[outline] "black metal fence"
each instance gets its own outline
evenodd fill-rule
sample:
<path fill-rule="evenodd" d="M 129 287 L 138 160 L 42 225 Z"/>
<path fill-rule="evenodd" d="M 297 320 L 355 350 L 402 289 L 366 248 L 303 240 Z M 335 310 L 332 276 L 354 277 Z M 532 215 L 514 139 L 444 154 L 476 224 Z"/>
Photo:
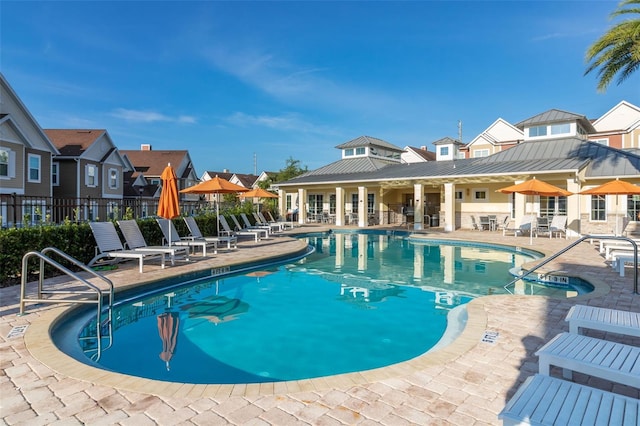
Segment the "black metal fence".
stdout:
<path fill-rule="evenodd" d="M 66 222 L 77 222 L 94 221 L 127 218 L 143 218 L 156 215 L 158 204 L 158 199 L 140 198 L 114 199 L 85 197 L 81 198 L 36 197 L 12 194 L 0 194 L 0 223 L 3 228 L 40 225 L 45 223 L 58 224 Z M 190 215 L 212 210 L 216 207 L 207 201 L 181 201 L 180 206 L 183 213 Z"/>

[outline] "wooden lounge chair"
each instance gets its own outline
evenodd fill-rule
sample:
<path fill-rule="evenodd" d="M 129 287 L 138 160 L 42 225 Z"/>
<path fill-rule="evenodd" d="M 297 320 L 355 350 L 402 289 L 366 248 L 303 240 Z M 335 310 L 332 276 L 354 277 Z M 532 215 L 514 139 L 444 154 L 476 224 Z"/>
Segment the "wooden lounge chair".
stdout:
<path fill-rule="evenodd" d="M 194 240 L 212 241 L 218 243 L 227 243 L 227 249 L 231 251 L 233 243 L 233 248 L 237 248 L 237 236 L 219 236 L 215 237 L 211 236 L 204 237 L 194 217 L 189 216 L 183 218 L 188 229 L 189 229 L 190 235 L 191 236 L 182 238 L 190 238 Z"/>
<path fill-rule="evenodd" d="M 165 241 L 167 241 L 169 246 L 185 246 L 193 248 L 199 247 L 202 251 L 202 255 L 203 257 L 207 256 L 207 250 L 210 246 L 214 248 L 214 253 L 217 253 L 217 242 L 213 241 L 196 240 L 189 238 L 183 239 L 178 233 L 172 221 L 168 219 L 156 218 L 156 220 L 163 234 Z"/>
<path fill-rule="evenodd" d="M 640 400 L 635 398 L 605 391 L 560 379 L 539 374 L 527 378 L 508 402 L 498 416 L 505 426 L 524 425 L 553 425 L 562 426 L 581 425 L 587 423 L 594 425 L 638 426 L 640 420 Z"/>
<path fill-rule="evenodd" d="M 539 374 L 550 375 L 550 366 L 554 365 L 563 369 L 563 377 L 570 380 L 573 371 L 634 387 L 640 387 L 640 347 L 632 346 L 572 333 L 564 332 L 556 336 L 535 353 L 539 358 Z"/>
<path fill-rule="evenodd" d="M 640 312 L 634 312 L 582 305 L 573 305 L 569 311 L 565 319 L 569 324 L 569 329 L 571 333 L 580 334 L 581 329 L 592 329 L 632 336 L 640 337 Z"/>
<path fill-rule="evenodd" d="M 256 230 L 242 230 L 240 229 L 236 230 L 232 230 L 229 225 L 225 217 L 221 215 L 217 217 L 223 228 L 221 234 L 229 236 L 250 236 L 254 238 L 256 242 L 260 241 L 260 235 L 261 233 Z"/>
<path fill-rule="evenodd" d="M 160 258 L 161 262 L 161 267 L 165 269 L 165 252 L 159 251 L 152 251 L 126 250 L 121 242 L 113 222 L 89 222 L 99 252 L 88 264 L 90 267 L 100 260 L 107 258 L 115 260 L 122 259 L 136 259 L 139 263 L 139 272 L 142 273 L 144 261 L 148 259 Z"/>
<path fill-rule="evenodd" d="M 132 219 L 133 220 L 121 220 L 117 221 L 119 227 L 125 239 L 125 247 L 131 250 L 142 251 L 159 251 L 169 255 L 172 265 L 175 265 L 175 258 L 177 254 L 183 254 L 186 260 L 189 260 L 189 247 L 148 246 L 140 229 L 136 221 Z"/>

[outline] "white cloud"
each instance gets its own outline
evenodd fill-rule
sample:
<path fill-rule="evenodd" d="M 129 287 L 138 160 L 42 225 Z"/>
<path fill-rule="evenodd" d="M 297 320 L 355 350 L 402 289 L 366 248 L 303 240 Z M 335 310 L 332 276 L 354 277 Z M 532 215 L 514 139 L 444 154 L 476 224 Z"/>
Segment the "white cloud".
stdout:
<path fill-rule="evenodd" d="M 129 121 L 150 123 L 155 122 L 174 122 L 190 124 L 196 123 L 196 118 L 191 116 L 183 116 L 173 117 L 153 111 L 133 110 L 122 108 L 118 108 L 111 113 L 111 116 Z"/>
<path fill-rule="evenodd" d="M 225 122 L 240 127 L 259 126 L 277 130 L 290 132 L 294 131 L 298 132 L 325 135 L 337 134 L 339 132 L 324 126 L 318 126 L 301 119 L 297 114 L 290 114 L 279 116 L 257 115 L 252 115 L 241 112 L 237 112 L 225 118 Z"/>

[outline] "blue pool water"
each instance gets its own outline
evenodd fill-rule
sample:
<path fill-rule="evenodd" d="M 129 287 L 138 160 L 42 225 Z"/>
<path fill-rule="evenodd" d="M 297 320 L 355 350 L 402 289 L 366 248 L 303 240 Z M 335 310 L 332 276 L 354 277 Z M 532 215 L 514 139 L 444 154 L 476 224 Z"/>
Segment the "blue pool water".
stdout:
<path fill-rule="evenodd" d="M 128 298 L 114 306 L 110 325 L 103 315 L 103 331 L 112 335 L 112 339 L 102 338 L 101 350 L 97 353 L 96 322 L 88 313 L 63 323 L 54 330 L 54 339 L 62 349 L 84 362 L 121 373 L 154 379 L 187 383 L 251 383 L 302 379 L 377 368 L 407 360 L 422 354 L 438 343 L 447 327 L 447 312 L 481 295 L 507 293 L 502 286 L 512 280 L 508 270 L 534 258 L 535 252 L 478 244 L 413 241 L 404 236 L 395 236 L 384 233 L 332 233 L 304 237 L 316 251 L 301 260 L 197 280 L 187 285 L 171 284 L 144 295 Z M 569 290 L 536 286 L 535 294 L 565 293 Z M 585 292 L 588 288 L 572 287 L 571 292 Z"/>

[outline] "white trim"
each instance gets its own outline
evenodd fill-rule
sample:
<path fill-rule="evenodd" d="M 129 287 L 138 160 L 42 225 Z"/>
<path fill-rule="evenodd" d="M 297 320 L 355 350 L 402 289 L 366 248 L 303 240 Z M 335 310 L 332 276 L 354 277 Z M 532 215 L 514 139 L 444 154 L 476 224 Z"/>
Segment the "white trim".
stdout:
<path fill-rule="evenodd" d="M 27 171 L 26 175 L 27 179 L 27 182 L 34 183 L 41 183 L 42 179 L 42 159 L 41 155 L 37 154 L 29 153 L 27 156 Z M 32 179 L 31 177 L 31 159 L 38 159 L 38 179 Z"/>

